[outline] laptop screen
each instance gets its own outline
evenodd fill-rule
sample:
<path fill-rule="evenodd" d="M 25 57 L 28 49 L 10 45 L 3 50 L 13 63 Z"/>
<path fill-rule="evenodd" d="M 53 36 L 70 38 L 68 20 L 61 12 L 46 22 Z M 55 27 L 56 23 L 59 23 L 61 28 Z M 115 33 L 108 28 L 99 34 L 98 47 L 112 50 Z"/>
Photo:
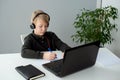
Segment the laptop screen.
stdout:
<path fill-rule="evenodd" d="M 63 62 L 62 75 L 65 75 L 78 71 L 91 66 L 95 64 L 99 48 L 99 44 L 101 44 L 97 41 L 98 42 L 95 42 L 84 45 L 69 49 L 70 50 L 66 50 L 64 60 L 63 58 Z"/>

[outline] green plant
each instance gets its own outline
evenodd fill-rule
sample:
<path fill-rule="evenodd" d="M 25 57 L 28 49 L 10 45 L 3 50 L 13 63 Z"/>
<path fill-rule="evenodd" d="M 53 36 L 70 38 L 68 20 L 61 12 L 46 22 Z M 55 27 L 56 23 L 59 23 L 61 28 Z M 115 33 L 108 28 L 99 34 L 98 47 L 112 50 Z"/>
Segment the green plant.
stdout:
<path fill-rule="evenodd" d="M 84 42 L 86 43 L 95 41 L 99 40 L 104 47 L 105 42 L 106 43 L 110 43 L 114 40 L 111 35 L 111 31 L 114 30 L 118 31 L 117 30 L 117 26 L 115 22 L 115 19 L 119 18 L 118 17 L 118 9 L 114 7 L 110 6 L 109 6 L 102 8 L 98 8 L 94 10 L 89 10 L 83 9 L 81 10 L 82 12 L 81 16 L 80 14 L 77 14 L 77 16 L 75 20 L 74 24 L 73 24 L 76 29 L 77 30 L 75 34 L 71 36 L 73 40 L 73 41 L 78 42 Z"/>

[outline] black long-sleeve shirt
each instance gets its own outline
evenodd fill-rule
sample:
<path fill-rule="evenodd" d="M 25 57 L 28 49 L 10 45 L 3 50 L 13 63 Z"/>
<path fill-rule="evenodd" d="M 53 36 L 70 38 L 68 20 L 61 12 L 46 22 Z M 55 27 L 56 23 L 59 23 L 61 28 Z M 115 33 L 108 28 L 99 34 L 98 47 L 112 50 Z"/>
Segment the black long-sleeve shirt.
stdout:
<path fill-rule="evenodd" d="M 40 36 L 34 34 L 34 33 L 35 32 L 31 33 L 27 36 L 25 37 L 23 46 L 22 47 L 21 52 L 21 56 L 24 58 L 39 58 L 37 59 L 41 58 L 42 59 L 43 58 L 43 54 L 42 51 L 48 51 L 48 47 L 49 48 L 54 51 L 54 50 L 58 49 L 56 50 L 61 50 L 63 52 L 67 49 L 71 48 L 70 47 L 59 39 L 55 34 L 56 33 L 51 32 L 47 32 L 43 35 L 45 36 L 40 37 Z"/>

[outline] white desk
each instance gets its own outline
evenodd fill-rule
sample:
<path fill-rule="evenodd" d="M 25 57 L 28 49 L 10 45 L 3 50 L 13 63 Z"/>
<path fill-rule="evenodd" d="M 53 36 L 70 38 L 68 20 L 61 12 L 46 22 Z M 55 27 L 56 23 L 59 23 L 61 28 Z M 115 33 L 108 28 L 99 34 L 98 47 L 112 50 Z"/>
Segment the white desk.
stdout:
<path fill-rule="evenodd" d="M 42 64 L 48 62 L 49 62 L 49 61 L 38 59 L 25 59 L 21 57 L 20 53 L 10 54 L 1 54 L 0 57 L 0 80 L 25 80 L 15 69 L 16 66 L 31 64 L 33 65 L 42 71 L 47 75 L 38 79 L 39 80 L 120 80 L 120 60 L 113 54 L 107 49 L 105 48 L 100 48 L 99 53 L 96 64 L 92 67 L 75 73 L 62 78 L 60 78 L 56 76 L 42 67 Z M 111 59 L 111 62 L 109 58 L 114 58 L 116 59 Z M 107 56 L 106 55 L 108 55 L 109 56 L 108 59 L 106 58 Z M 105 64 L 108 62 L 110 64 Z M 111 54 L 113 56 L 110 56 Z M 103 54 L 107 54 L 105 55 Z"/>

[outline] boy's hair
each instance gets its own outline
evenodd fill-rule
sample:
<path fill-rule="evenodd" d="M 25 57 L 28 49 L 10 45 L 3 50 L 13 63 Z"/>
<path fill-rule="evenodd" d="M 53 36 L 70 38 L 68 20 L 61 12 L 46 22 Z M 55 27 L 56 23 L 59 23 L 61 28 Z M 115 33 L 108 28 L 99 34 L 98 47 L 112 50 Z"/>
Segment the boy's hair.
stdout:
<path fill-rule="evenodd" d="M 50 18 L 50 16 L 48 14 L 41 10 L 37 10 L 33 12 L 31 18 L 31 23 L 34 23 L 38 20 L 36 19 L 42 19 L 47 23 L 49 24 Z"/>

